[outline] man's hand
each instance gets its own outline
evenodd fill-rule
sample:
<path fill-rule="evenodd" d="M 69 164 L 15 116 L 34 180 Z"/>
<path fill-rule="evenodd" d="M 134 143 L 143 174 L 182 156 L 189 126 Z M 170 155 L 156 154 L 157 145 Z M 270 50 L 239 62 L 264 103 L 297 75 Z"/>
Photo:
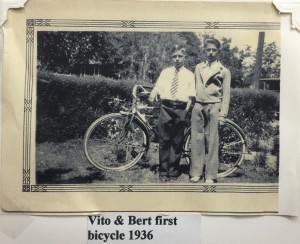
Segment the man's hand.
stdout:
<path fill-rule="evenodd" d="M 224 116 L 220 116 L 219 119 L 219 124 L 220 126 L 224 126 L 226 122 L 226 120 Z"/>
<path fill-rule="evenodd" d="M 178 112 L 178 117 L 179 121 L 181 121 L 187 123 L 188 123 L 187 120 L 187 111 L 186 110 L 182 110 L 179 114 Z"/>
<path fill-rule="evenodd" d="M 153 103 L 157 95 L 157 94 L 156 90 L 152 90 L 149 96 L 148 100 L 152 103 Z"/>

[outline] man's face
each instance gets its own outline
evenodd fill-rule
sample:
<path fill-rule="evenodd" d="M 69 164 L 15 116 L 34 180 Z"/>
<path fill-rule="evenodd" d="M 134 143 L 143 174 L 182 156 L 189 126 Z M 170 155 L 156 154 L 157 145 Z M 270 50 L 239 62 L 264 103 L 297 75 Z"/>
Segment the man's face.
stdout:
<path fill-rule="evenodd" d="M 182 67 L 185 61 L 185 54 L 181 51 L 183 50 L 178 50 L 180 51 L 175 51 L 172 55 L 173 62 L 175 67 L 178 68 Z"/>
<path fill-rule="evenodd" d="M 216 46 L 217 45 L 211 44 L 213 43 L 208 43 L 205 48 L 205 52 L 208 60 L 210 62 L 212 62 L 216 60 L 218 55 L 218 50 Z"/>

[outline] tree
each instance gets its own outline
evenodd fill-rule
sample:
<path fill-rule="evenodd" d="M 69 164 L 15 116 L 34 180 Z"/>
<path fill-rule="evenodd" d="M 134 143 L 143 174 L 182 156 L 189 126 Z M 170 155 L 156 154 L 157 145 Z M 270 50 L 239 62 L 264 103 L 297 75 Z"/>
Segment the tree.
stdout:
<path fill-rule="evenodd" d="M 240 53 L 239 53 L 241 61 L 241 69 L 242 77 L 241 82 L 239 85 L 239 87 L 243 87 L 242 88 L 251 86 L 252 85 L 252 81 L 255 58 L 255 54 L 251 49 L 251 47 L 247 45 L 245 49 L 244 50 L 240 50 Z"/>
<path fill-rule="evenodd" d="M 39 68 L 60 73 L 69 73 L 76 74 L 85 73 L 94 74 L 86 71 L 90 66 L 97 67 L 97 72 L 104 76 L 116 79 L 130 79 L 149 82 L 155 82 L 161 70 L 171 64 L 170 53 L 171 47 L 175 44 L 185 44 L 187 51 L 186 67 L 193 71 L 197 63 L 201 62 L 205 60 L 205 53 L 203 47 L 203 40 L 209 36 L 207 33 L 179 32 L 69 32 L 61 31 L 49 32 L 43 31 L 38 33 L 38 60 Z M 249 46 L 244 49 L 233 46 L 231 39 L 227 37 L 220 37 L 222 48 L 220 55 L 220 60 L 232 73 L 232 87 L 246 87 L 251 85 L 253 73 L 254 54 Z M 280 55 L 277 45 L 274 43 L 265 44 L 263 56 L 262 78 L 268 78 L 279 77 L 280 71 Z"/>
<path fill-rule="evenodd" d="M 234 87 L 241 83 L 243 74 L 242 73 L 242 61 L 239 55 L 239 49 L 236 47 L 231 47 L 231 40 L 232 39 L 223 37 L 221 40 L 222 48 L 220 55 L 220 60 L 231 72 L 232 79 L 231 84 L 232 87 Z"/>
<path fill-rule="evenodd" d="M 142 81 L 154 82 L 162 69 L 171 64 L 170 55 L 169 51 L 174 44 L 179 43 L 187 45 L 188 54 L 187 65 L 192 71 L 197 61 L 199 53 L 199 40 L 194 33 L 162 32 L 38 32 L 38 59 L 40 68 L 60 73 L 72 73 L 79 74 L 84 69 L 91 64 L 96 65 L 102 75 L 113 78 L 132 79 Z"/>
<path fill-rule="evenodd" d="M 264 47 L 262 61 L 262 67 L 261 78 L 279 78 L 280 76 L 280 52 L 275 42 L 271 42 L 273 43 L 264 44 Z M 242 87 L 247 87 L 252 85 L 253 72 L 255 59 L 255 52 L 251 51 L 251 47 L 247 47 L 246 49 L 241 51 L 242 56 L 241 57 L 243 61 L 242 66 L 243 79 L 242 83 Z"/>
<path fill-rule="evenodd" d="M 279 78 L 280 76 L 280 55 L 279 50 L 275 42 L 271 42 L 273 43 L 265 44 L 264 46 L 264 50 L 262 64 L 262 78 Z"/>

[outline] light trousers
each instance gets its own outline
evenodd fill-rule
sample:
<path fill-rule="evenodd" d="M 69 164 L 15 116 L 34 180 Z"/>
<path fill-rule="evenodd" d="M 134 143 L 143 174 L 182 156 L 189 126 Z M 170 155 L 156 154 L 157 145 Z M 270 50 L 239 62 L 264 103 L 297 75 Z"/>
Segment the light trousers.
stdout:
<path fill-rule="evenodd" d="M 220 103 L 202 104 L 196 102 L 192 112 L 191 125 L 191 156 L 190 175 L 191 177 L 202 176 L 204 172 L 204 164 L 205 166 L 205 179 L 217 179 L 219 160 L 218 156 L 219 152 L 219 142 L 218 127 L 219 115 Z"/>

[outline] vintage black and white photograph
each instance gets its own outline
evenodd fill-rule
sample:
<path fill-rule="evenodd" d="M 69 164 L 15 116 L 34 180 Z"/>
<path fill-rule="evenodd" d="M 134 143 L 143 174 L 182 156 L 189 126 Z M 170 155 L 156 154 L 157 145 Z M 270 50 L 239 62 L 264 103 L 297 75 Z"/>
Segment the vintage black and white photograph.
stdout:
<path fill-rule="evenodd" d="M 189 30 L 181 30 L 181 23 L 177 23 L 167 31 L 157 31 L 133 30 L 135 22 L 122 21 L 130 31 L 101 31 L 39 30 L 36 35 L 37 51 L 36 125 L 35 138 L 35 172 L 37 185 L 78 184 L 104 185 L 123 184 L 131 185 L 138 184 L 146 185 L 159 184 L 160 188 L 181 185 L 199 186 L 204 185 L 278 183 L 279 169 L 279 127 L 280 113 L 279 109 L 280 79 L 280 32 L 278 23 L 236 23 L 231 25 L 214 22 L 206 22 L 204 27 L 198 28 L 191 23 Z M 157 23 L 158 27 L 165 24 Z"/>
<path fill-rule="evenodd" d="M 278 197 L 283 163 L 279 159 L 286 155 L 280 144 L 285 127 L 286 100 L 280 97 L 285 91 L 281 85 L 282 52 L 280 38 L 280 18 L 271 3 L 233 3 L 124 1 L 62 1 L 63 8 L 57 8 L 56 4 L 31 0 L 24 11 L 13 11 L 5 30 L 4 94 L 3 149 L 3 209 L 9 211 L 64 212 L 113 211 L 192 211 L 226 214 L 278 214 Z M 77 3 L 78 9 L 65 11 L 73 2 Z"/>

